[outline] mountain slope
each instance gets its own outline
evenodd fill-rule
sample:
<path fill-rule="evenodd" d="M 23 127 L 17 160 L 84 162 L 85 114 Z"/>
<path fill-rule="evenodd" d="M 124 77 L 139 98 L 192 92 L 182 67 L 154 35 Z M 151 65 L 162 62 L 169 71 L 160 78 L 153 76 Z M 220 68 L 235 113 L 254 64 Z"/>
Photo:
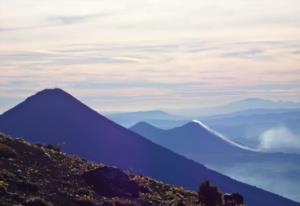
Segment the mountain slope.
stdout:
<path fill-rule="evenodd" d="M 296 189 L 300 183 L 300 156 L 295 154 L 273 153 L 266 153 L 251 149 L 236 143 L 216 132 L 200 122 L 191 122 L 180 127 L 168 130 L 163 130 L 152 126 L 146 123 L 139 123 L 130 129 L 140 134 L 154 142 L 191 159 L 204 164 L 217 171 L 239 180 L 285 196 L 296 200 L 300 200 L 300 192 Z"/>
<path fill-rule="evenodd" d="M 294 206 L 299 204 L 271 193 L 259 189 L 236 181 L 207 168 L 172 152 L 147 140 L 141 136 L 116 124 L 92 110 L 65 92 L 59 89 L 41 91 L 0 116 L 0 131 L 7 133 L 13 136 L 21 136 L 25 137 L 32 142 L 37 142 L 57 144 L 61 144 L 64 150 L 69 153 L 79 154 L 83 158 L 110 165 L 115 165 L 124 169 L 128 169 L 138 173 L 153 177 L 168 183 L 180 185 L 190 189 L 195 189 L 198 183 L 208 179 L 220 186 L 221 190 L 227 192 L 232 192 L 239 191 L 245 198 L 248 206 L 263 206 L 267 205 L 280 206 Z"/>
<path fill-rule="evenodd" d="M 137 124 L 130 128 L 131 130 L 136 132 L 156 143 L 164 146 L 168 148 L 181 154 L 193 154 L 206 155 L 204 160 L 208 161 L 210 160 L 206 158 L 210 155 L 216 156 L 217 154 L 222 155 L 234 156 L 236 155 L 255 154 L 257 153 L 253 153 L 254 149 L 248 148 L 244 146 L 231 141 L 219 134 L 215 133 L 199 121 L 194 121 L 186 124 L 182 126 L 167 130 L 160 129 L 153 126 L 144 122 Z"/>
<path fill-rule="evenodd" d="M 1 165 L 0 176 L 0 206 L 23 205 L 27 206 L 31 205 L 48 206 L 52 205 L 59 206 L 93 206 L 108 205 L 141 206 L 157 204 L 170 205 L 196 205 L 198 200 L 197 194 L 193 192 L 184 190 L 183 188 L 164 184 L 147 177 L 130 174 L 128 174 L 116 168 L 111 168 L 103 165 L 85 161 L 75 156 L 69 156 L 49 145 L 38 145 L 32 144 L 22 139 L 13 140 L 6 135 L 0 134 L 0 161 Z"/>

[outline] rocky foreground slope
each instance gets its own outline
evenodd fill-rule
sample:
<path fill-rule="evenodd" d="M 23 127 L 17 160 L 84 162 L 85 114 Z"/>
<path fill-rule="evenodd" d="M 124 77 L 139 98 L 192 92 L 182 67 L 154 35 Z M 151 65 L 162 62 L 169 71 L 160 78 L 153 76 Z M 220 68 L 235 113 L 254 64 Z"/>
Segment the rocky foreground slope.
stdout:
<path fill-rule="evenodd" d="M 72 206 L 120 205 L 197 205 L 198 197 L 196 193 L 182 189 L 183 188 L 165 184 L 144 176 L 135 175 L 124 172 L 116 168 L 108 167 L 81 159 L 76 156 L 67 155 L 50 145 L 31 144 L 22 139 L 16 139 L 14 140 L 7 136 L 0 134 L 0 205 L 3 206 L 21 205 L 26 206 L 49 206 L 53 205 Z"/>

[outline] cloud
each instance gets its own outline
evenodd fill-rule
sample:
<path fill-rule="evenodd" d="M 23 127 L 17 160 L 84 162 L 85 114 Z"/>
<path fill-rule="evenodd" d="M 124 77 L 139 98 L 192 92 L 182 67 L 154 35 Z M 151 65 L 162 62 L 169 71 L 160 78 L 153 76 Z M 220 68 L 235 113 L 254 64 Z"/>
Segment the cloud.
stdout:
<path fill-rule="evenodd" d="M 229 52 L 221 54 L 225 57 L 234 58 L 251 58 L 262 57 L 264 53 L 264 51 L 260 49 L 250 49 L 250 50 L 234 52 Z"/>
<path fill-rule="evenodd" d="M 47 19 L 50 24 L 48 25 L 66 25 L 71 24 L 82 23 L 93 19 L 99 17 L 104 17 L 109 15 L 109 13 L 100 13 L 96 14 L 81 15 L 65 16 L 58 16 L 50 17 Z"/>
<path fill-rule="evenodd" d="M 36 24 L 29 25 L 23 26 L 25 25 L 21 25 L 6 27 L 0 27 L 0 31 L 3 32 L 9 32 L 27 30 L 39 29 L 55 27 L 60 26 L 72 25 L 75 24 L 84 23 L 99 17 L 105 17 L 111 15 L 108 13 L 98 13 L 94 14 L 80 15 L 58 16 L 51 16 L 41 20 L 43 20 L 43 21 Z"/>
<path fill-rule="evenodd" d="M 279 126 L 270 129 L 264 132 L 260 137 L 260 149 L 264 151 L 277 152 L 296 153 L 300 153 L 300 136 L 296 134 L 294 134 L 291 130 L 284 126 Z"/>
<path fill-rule="evenodd" d="M 41 63 L 45 65 L 80 65 L 101 64 L 120 64 L 137 63 L 141 60 L 138 58 L 122 56 L 106 55 L 101 55 L 95 52 L 87 54 L 78 54 L 70 52 L 63 52 L 41 51 L 11 51 L 4 53 L 0 52 L 0 59 L 3 65 L 6 63 L 15 63 L 17 62 L 25 64 L 28 66 L 28 64 L 37 64 Z"/>

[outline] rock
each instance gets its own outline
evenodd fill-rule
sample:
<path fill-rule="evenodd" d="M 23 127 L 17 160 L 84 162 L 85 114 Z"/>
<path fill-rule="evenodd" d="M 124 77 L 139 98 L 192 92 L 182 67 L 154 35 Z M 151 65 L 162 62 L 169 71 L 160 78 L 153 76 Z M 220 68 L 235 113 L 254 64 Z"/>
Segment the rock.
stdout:
<path fill-rule="evenodd" d="M 7 187 L 9 185 L 5 182 L 0 180 L 0 197 L 6 195 L 7 193 Z"/>
<path fill-rule="evenodd" d="M 233 193 L 231 194 L 224 194 L 223 198 L 224 200 L 225 206 L 236 206 L 243 205 L 244 203 L 244 201 L 243 196 L 238 193 Z"/>
<path fill-rule="evenodd" d="M 93 201 L 89 200 L 77 200 L 76 203 L 80 206 L 97 206 Z"/>
<path fill-rule="evenodd" d="M 16 158 L 17 154 L 15 150 L 11 147 L 5 144 L 1 143 L 0 144 L 0 157 L 5 158 Z"/>
<path fill-rule="evenodd" d="M 18 189 L 19 190 L 24 192 L 35 193 L 38 191 L 38 186 L 36 184 L 26 181 L 18 181 L 17 180 L 16 185 Z"/>
<path fill-rule="evenodd" d="M 52 144 L 48 144 L 44 146 L 46 148 L 54 151 L 59 152 L 61 151 L 60 147 L 57 145 Z"/>
<path fill-rule="evenodd" d="M 93 192 L 89 190 L 86 188 L 82 188 L 78 189 L 77 195 L 81 196 L 84 195 L 89 196 L 93 195 Z"/>
<path fill-rule="evenodd" d="M 27 200 L 25 204 L 25 206 L 52 206 L 52 204 L 47 202 L 43 199 L 39 198 L 33 198 L 28 200 Z"/>
<path fill-rule="evenodd" d="M 126 174 L 119 169 L 105 166 L 105 167 L 98 168 L 84 173 L 82 176 L 86 182 L 94 187 L 96 193 L 103 196 L 110 197 L 115 197 L 113 196 L 122 197 L 132 197 L 137 198 L 139 195 L 139 187 L 135 182 L 131 181 L 127 174 Z"/>

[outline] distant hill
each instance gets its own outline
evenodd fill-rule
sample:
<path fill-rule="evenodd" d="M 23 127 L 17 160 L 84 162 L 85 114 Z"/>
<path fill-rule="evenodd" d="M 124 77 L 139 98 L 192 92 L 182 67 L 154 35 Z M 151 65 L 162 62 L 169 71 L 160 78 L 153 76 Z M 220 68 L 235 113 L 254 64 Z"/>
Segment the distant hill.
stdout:
<path fill-rule="evenodd" d="M 136 124 L 131 129 L 152 141 L 174 151 L 191 159 L 201 163 L 222 173 L 243 181 L 247 183 L 259 186 L 263 188 L 295 199 L 300 201 L 300 191 L 295 189 L 300 183 L 300 155 L 277 153 L 264 153 L 259 151 L 237 143 L 231 140 L 219 133 L 211 129 L 201 122 L 195 121 L 186 124 L 182 126 L 167 130 L 157 128 L 144 122 Z"/>
<path fill-rule="evenodd" d="M 268 109 L 258 108 L 256 109 L 250 109 L 242 110 L 237 112 L 227 113 L 229 114 L 213 115 L 206 118 L 210 119 L 227 117 L 242 116 L 260 115 L 269 114 L 267 115 L 274 114 L 286 113 L 295 112 L 299 112 L 300 110 L 300 108 L 288 108 L 282 109 L 278 108 Z"/>
<path fill-rule="evenodd" d="M 125 127 L 130 127 L 139 122 L 145 121 L 162 128 L 171 128 L 182 124 L 187 122 L 186 118 L 181 116 L 170 114 L 166 112 L 159 110 L 153 110 L 149 111 L 144 111 L 132 112 L 118 113 L 108 114 L 107 117 L 113 121 Z"/>
<path fill-rule="evenodd" d="M 224 114 L 227 114 L 237 112 L 245 110 L 266 109 L 283 109 L 281 110 L 288 109 L 300 109 L 300 102 L 280 101 L 275 101 L 258 98 L 247 98 L 249 99 L 244 99 L 237 101 L 231 102 L 226 104 L 222 104 L 214 106 L 208 107 L 204 107 L 189 109 L 185 109 L 174 111 L 177 114 L 182 114 L 187 116 L 191 116 L 194 118 L 202 118 L 208 116 Z"/>
<path fill-rule="evenodd" d="M 274 194 L 240 182 L 234 180 L 218 173 L 158 145 L 131 131 L 116 124 L 88 107 L 69 94 L 59 89 L 48 89 L 40 92 L 28 98 L 23 102 L 0 116 L 0 131 L 7 133 L 13 136 L 21 136 L 34 143 L 44 143 L 59 144 L 68 153 L 77 154 L 86 159 L 91 160 L 109 165 L 115 165 L 124 169 L 133 171 L 138 174 L 143 174 L 171 184 L 180 185 L 193 190 L 197 187 L 198 183 L 208 179 L 220 187 L 223 192 L 234 192 L 239 191 L 245 198 L 248 206 L 263 206 L 267 205 L 278 206 L 295 206 L 300 204 Z"/>
<path fill-rule="evenodd" d="M 129 129 L 136 132 L 146 137 L 152 141 L 159 144 L 164 146 L 172 150 L 181 154 L 188 154 L 203 155 L 203 162 L 208 162 L 211 154 L 214 161 L 219 161 L 219 157 L 215 158 L 217 154 L 222 155 L 232 156 L 239 155 L 252 154 L 254 149 L 248 148 L 246 146 L 240 145 L 227 139 L 221 135 L 217 134 L 210 130 L 204 125 L 197 121 L 193 121 L 186 124 L 182 126 L 167 130 L 160 129 L 153 126 L 145 122 L 138 123 Z"/>

